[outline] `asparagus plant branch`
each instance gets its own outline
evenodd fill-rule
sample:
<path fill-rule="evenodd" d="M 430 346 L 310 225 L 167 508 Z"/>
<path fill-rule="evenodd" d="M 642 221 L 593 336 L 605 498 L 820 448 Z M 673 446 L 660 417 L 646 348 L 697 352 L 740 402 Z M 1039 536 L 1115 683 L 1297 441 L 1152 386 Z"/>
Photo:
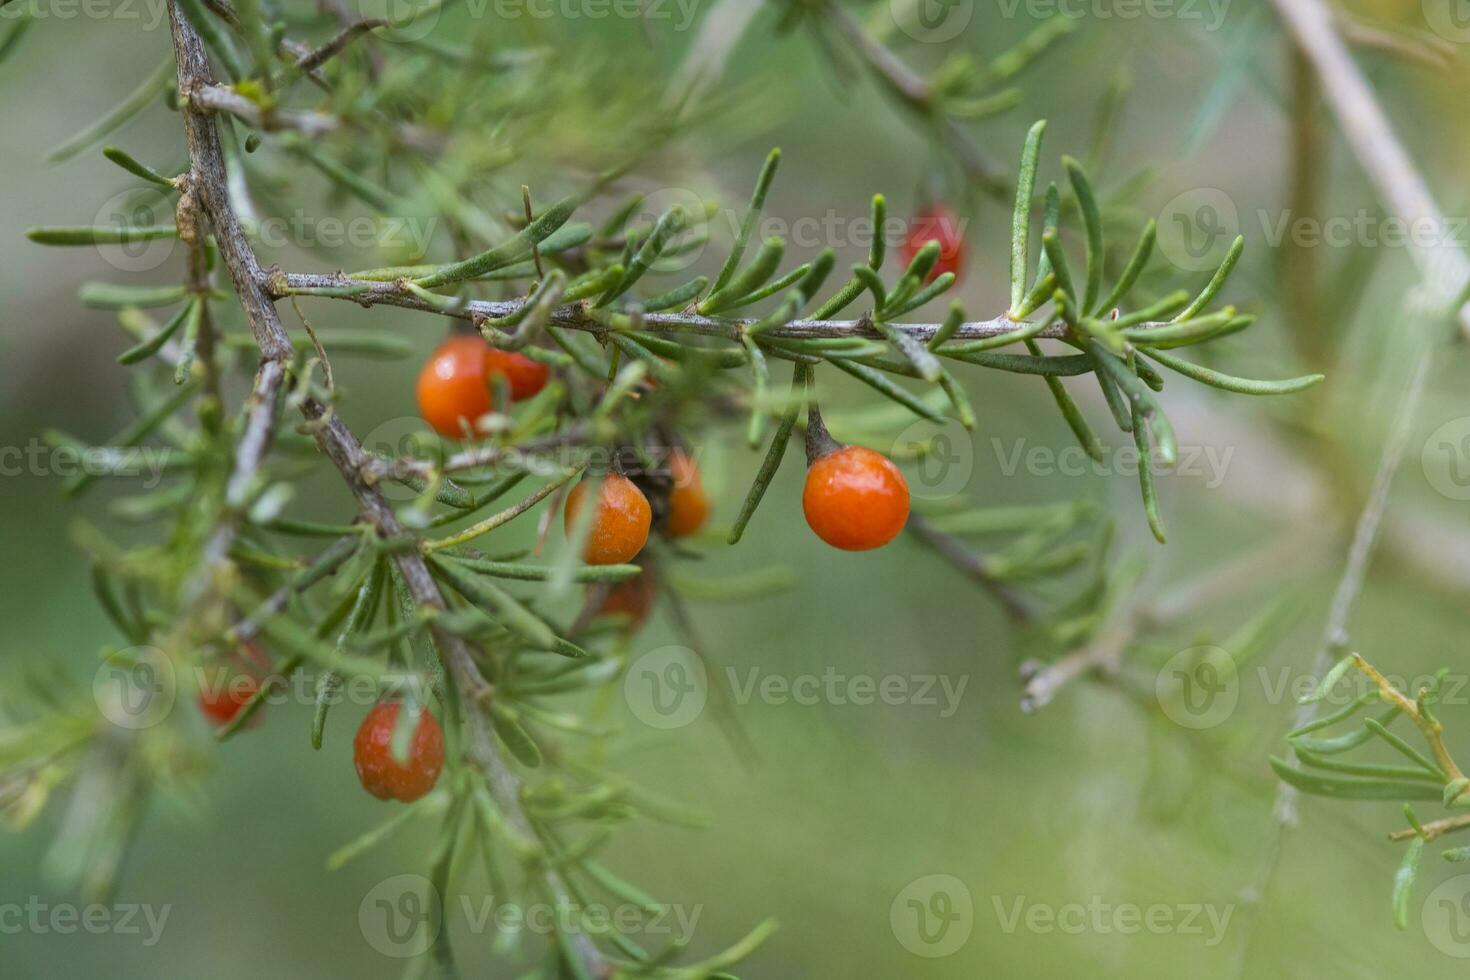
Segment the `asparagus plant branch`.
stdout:
<path fill-rule="evenodd" d="M 526 300 L 493 301 L 467 300 L 450 307 L 439 306 L 402 286 L 399 282 L 356 279 L 338 273 L 330 275 L 283 273 L 269 277 L 269 288 L 276 299 L 296 295 L 346 299 L 364 306 L 385 305 L 451 316 L 467 320 L 495 319 L 514 315 L 524 307 Z M 638 319 L 638 329 L 645 332 L 696 334 L 738 341 L 744 332 L 761 321 L 755 318 L 724 318 L 688 312 L 642 313 Z M 761 330 L 761 338 L 792 339 L 826 339 L 851 337 L 881 340 L 885 338 L 868 316 L 849 320 L 799 319 Z M 584 301 L 553 308 L 548 321 L 553 326 L 604 335 L 609 334 L 608 315 Z M 1022 330 L 1029 325 L 1003 314 L 992 319 L 964 322 L 949 337 L 954 341 L 992 339 Z M 945 325 L 929 323 L 894 323 L 887 326 L 919 341 L 928 342 Z M 1034 335 L 1037 339 L 1063 340 L 1073 336 L 1069 325 L 1059 318 Z M 1140 330 L 1166 326 L 1162 320 L 1139 324 Z"/>
<path fill-rule="evenodd" d="M 1351 656 L 1354 667 L 1365 675 L 1377 686 L 1383 699 L 1397 707 L 1412 720 L 1429 745 L 1436 761 L 1450 783 L 1465 780 L 1464 774 L 1453 758 L 1444 742 L 1442 725 L 1424 710 L 1417 701 L 1400 691 L 1360 655 L 1355 653 Z"/>
<path fill-rule="evenodd" d="M 186 106 L 184 116 L 193 176 L 238 297 L 248 319 L 263 361 L 256 393 L 277 390 L 284 375 L 293 347 L 265 286 L 266 278 L 230 204 L 223 154 L 214 120 L 198 107 Z M 434 637 L 454 682 L 469 731 L 470 760 L 484 773 L 500 810 L 512 829 L 527 839 L 534 839 L 530 822 L 520 805 L 520 781 L 504 760 L 486 720 L 480 698 L 489 688 L 464 640 L 435 626 Z M 309 421 L 322 423 L 312 428 L 318 447 L 336 466 L 357 501 L 363 517 L 383 538 L 396 537 L 402 531 L 394 512 L 380 491 L 362 479 L 361 470 L 367 454 L 345 424 L 314 398 L 304 398 L 300 408 Z M 180 93 L 198 92 L 213 83 L 202 40 L 174 2 L 169 5 Z M 426 611 L 443 611 L 447 606 L 422 556 L 416 551 L 401 551 L 394 559 L 415 602 Z M 589 937 L 581 933 L 569 938 L 585 973 L 599 977 L 608 973 L 607 965 Z M 571 901 L 571 891 L 556 869 L 545 867 L 540 877 L 558 906 Z M 269 438 L 242 439 L 242 446 L 264 447 Z M 242 451 L 248 464 L 257 450 Z M 261 436 L 266 437 L 271 429 L 263 424 Z"/>

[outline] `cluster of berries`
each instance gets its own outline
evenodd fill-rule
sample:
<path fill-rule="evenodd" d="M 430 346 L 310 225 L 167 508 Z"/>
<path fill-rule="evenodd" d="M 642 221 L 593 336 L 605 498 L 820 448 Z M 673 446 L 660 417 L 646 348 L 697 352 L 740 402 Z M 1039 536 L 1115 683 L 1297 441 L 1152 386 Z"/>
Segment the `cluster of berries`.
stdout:
<path fill-rule="evenodd" d="M 814 412 L 807 441 L 808 469 L 801 501 L 807 525 L 824 541 L 841 550 L 862 551 L 884 546 L 901 531 L 909 514 L 909 492 L 904 477 L 890 459 L 869 449 L 834 442 Z M 421 417 L 440 435 L 454 439 L 474 435 L 476 421 L 493 411 L 497 388 L 515 402 L 536 396 L 549 381 L 548 366 L 524 354 L 496 349 L 478 334 L 453 334 L 434 351 L 419 373 L 416 394 Z M 390 747 L 403 703 L 390 697 L 373 706 L 354 739 L 354 760 L 362 786 L 376 798 L 413 802 L 432 790 L 444 766 L 444 735 L 439 723 L 427 709 L 421 712 L 404 762 L 394 757 Z M 654 511 L 644 490 L 624 473 L 612 472 L 580 482 L 567 495 L 564 513 L 566 533 L 571 535 L 594 482 L 597 495 L 582 556 L 589 565 L 629 563 L 643 551 L 654 523 Z M 669 453 L 667 476 L 671 478 L 658 524 L 662 533 L 672 539 L 688 538 L 703 529 L 713 508 L 692 455 L 677 448 Z M 254 641 L 245 642 L 231 658 L 229 682 L 200 689 L 197 702 L 203 715 L 216 726 L 229 725 L 257 696 L 270 671 L 269 659 Z M 907 261 L 931 239 L 940 242 L 940 256 L 930 276 L 961 271 L 965 246 L 952 212 L 938 208 L 926 210 L 913 221 L 904 249 Z M 603 592 L 598 613 L 625 616 L 633 629 L 648 618 L 657 589 L 650 565 L 642 573 Z M 260 719 L 258 707 L 250 723 Z"/>

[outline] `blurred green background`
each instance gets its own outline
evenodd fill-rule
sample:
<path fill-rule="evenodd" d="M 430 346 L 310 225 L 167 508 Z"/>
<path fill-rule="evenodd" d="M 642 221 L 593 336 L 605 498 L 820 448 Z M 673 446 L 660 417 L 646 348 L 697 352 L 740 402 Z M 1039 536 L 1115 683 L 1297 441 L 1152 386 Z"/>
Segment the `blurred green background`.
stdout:
<path fill-rule="evenodd" d="M 712 663 L 776 674 L 938 675 L 966 686 L 952 717 L 925 705 L 745 704 L 737 710 L 761 758 L 744 769 L 709 714 L 676 732 L 653 732 L 615 704 L 626 732 L 616 763 L 640 782 L 710 814 L 700 833 L 640 823 L 615 837 L 607 862 L 666 901 L 700 912 L 693 950 L 710 954 L 769 916 L 782 928 L 738 973 L 748 978 L 1195 977 L 1453 977 L 1466 968 L 1425 936 L 1419 908 L 1452 867 L 1429 867 L 1403 933 L 1391 925 L 1388 889 L 1401 852 L 1381 837 L 1402 824 L 1397 805 L 1305 801 L 1262 905 L 1248 898 L 1274 845 L 1273 779 L 1266 765 L 1293 711 L 1252 672 L 1226 725 L 1199 733 L 1174 725 L 1143 699 L 1099 683 L 1077 683 L 1034 717 L 1018 711 L 1017 646 L 994 602 L 909 539 L 860 557 L 832 552 L 801 527 L 798 466 L 789 461 L 739 549 L 713 545 L 695 573 L 712 579 L 783 562 L 800 584 L 785 594 L 741 604 L 695 603 Z M 308 746 L 309 706 L 271 706 L 265 726 L 219 749 L 202 817 L 153 808 L 112 901 L 171 907 L 160 941 L 147 947 L 140 936 L 0 932 L 0 977 L 393 977 L 404 968 L 363 941 L 358 905 L 385 877 L 421 870 L 434 833 L 426 823 L 331 874 L 325 857 L 388 813 L 357 788 L 348 745 L 361 708 L 335 713 L 322 753 Z M 126 181 L 96 153 L 50 168 L 44 154 L 110 106 L 167 53 L 168 34 L 141 21 L 56 17 L 38 23 L 0 73 L 6 92 L 0 277 L 7 328 L 0 337 L 0 446 L 24 446 L 51 427 L 100 443 L 127 421 L 125 374 L 113 361 L 128 343 L 108 314 L 81 308 L 74 291 L 84 280 L 120 278 L 94 250 L 47 251 L 23 240 L 26 226 L 86 222 Z M 1038 380 L 972 370 L 967 377 L 981 423 L 962 459 L 974 468 L 961 491 L 975 504 L 1092 498 L 1120 515 L 1118 553 L 1148 556 L 1147 591 L 1178 583 L 1294 526 L 1335 520 L 1333 491 L 1281 522 L 1269 513 L 1310 441 L 1338 440 L 1358 473 L 1367 472 L 1405 370 L 1392 329 L 1409 268 L 1400 250 L 1374 249 L 1355 304 L 1332 328 L 1350 366 L 1321 393 L 1269 405 L 1169 388 L 1198 409 L 1179 417 L 1182 443 L 1233 449 L 1224 487 L 1185 477 L 1163 481 L 1172 545 L 1148 541 L 1131 476 L 1008 476 L 996 444 L 1063 447 L 1070 437 Z M 1283 206 L 1289 131 L 1282 114 L 1284 49 L 1263 9 L 1234 3 L 1218 32 L 1190 19 L 1082 17 L 1076 33 L 1023 78 L 1023 106 L 975 129 L 988 153 L 1009 165 L 1032 118 L 1051 119 L 1046 168 L 1091 144 L 1098 99 L 1119 63 L 1131 67 L 1136 89 L 1113 130 L 1115 182 L 1145 166 L 1158 172 L 1138 204 L 1150 213 L 1190 188 L 1223 188 L 1245 215 Z M 739 202 L 769 145 L 786 155 L 767 213 L 861 215 L 873 190 L 884 189 L 901 215 L 937 166 L 934 150 L 863 76 L 836 75 L 803 32 L 775 40 L 765 11 L 736 53 L 731 77 L 760 86 L 760 125 L 708 126 L 689 141 L 708 183 Z M 4 664 L 57 663 L 85 685 L 110 634 L 67 537 L 74 516 L 106 521 L 106 493 L 63 503 L 57 476 L 32 473 L 3 479 L 5 563 L 0 563 Z M 1355 647 L 1401 676 L 1464 664 L 1464 591 L 1401 560 L 1379 562 L 1353 618 Z M 1334 543 L 1322 568 L 1263 582 L 1253 594 L 1161 638 L 1179 646 L 1228 633 L 1273 593 L 1301 589 L 1301 615 L 1261 661 L 1272 679 L 1300 674 L 1314 651 L 1343 547 Z M 1435 181 L 1452 172 L 1466 136 L 1461 120 L 1433 113 L 1465 79 L 1459 68 L 1433 70 L 1367 55 L 1388 97 L 1414 109 L 1394 114 Z M 1396 508 L 1464 534 L 1465 507 L 1434 493 L 1420 454 L 1428 433 L 1463 414 L 1464 353 L 1441 357 L 1396 495 Z M 1249 219 L 1247 265 L 1231 297 L 1263 296 L 1261 325 L 1228 342 L 1224 363 L 1242 373 L 1291 374 L 1276 281 L 1281 256 Z M 963 943 L 946 957 L 916 956 L 892 925 L 912 881 L 953 875 L 972 900 Z M 1210 907 L 1229 924 L 1128 935 L 1113 927 L 1009 927 L 1017 904 Z M 360 431 L 414 412 L 408 366 L 344 361 L 337 366 L 347 420 Z M 61 800 L 42 819 L 0 842 L 0 903 L 83 901 L 53 888 L 41 868 Z M 971 271 L 960 293 L 972 311 L 1002 308 L 1007 214 L 991 202 L 970 211 Z M 733 515 L 758 459 L 726 432 L 704 462 L 724 522 Z M 318 323 L 394 329 L 429 350 L 442 328 L 431 316 L 315 304 Z M 952 48 L 993 56 L 1025 33 L 1028 20 L 983 3 Z M 178 118 L 158 108 L 130 124 L 116 140 L 150 161 L 179 159 Z M 1331 214 L 1377 211 L 1351 160 L 1334 144 L 1325 177 Z M 639 27 L 616 20 L 568 23 L 566 37 L 649 56 Z M 458 917 L 450 922 L 467 975 L 515 976 Z M 676 641 L 659 616 L 636 640 L 633 656 Z M 662 27 L 654 62 L 671 65 L 690 38 Z M 1446 711 L 1455 748 L 1470 749 L 1470 710 Z M 1326 403 L 1327 431 L 1304 423 L 1310 398 Z M 340 514 L 337 490 L 322 482 L 322 514 Z M 864 392 L 838 385 L 836 404 L 860 405 Z M 510 528 L 504 545 L 527 541 L 533 527 Z M 176 258 L 149 276 L 176 276 Z"/>

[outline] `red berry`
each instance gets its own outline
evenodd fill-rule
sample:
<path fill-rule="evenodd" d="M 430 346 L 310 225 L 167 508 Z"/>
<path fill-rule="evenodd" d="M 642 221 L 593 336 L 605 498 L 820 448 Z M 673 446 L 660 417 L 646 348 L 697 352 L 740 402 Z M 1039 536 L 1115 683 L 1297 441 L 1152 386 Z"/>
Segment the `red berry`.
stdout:
<path fill-rule="evenodd" d="M 869 550 L 887 544 L 902 530 L 909 513 L 910 495 L 903 475 L 891 461 L 877 452 L 859 446 L 846 446 L 831 451 L 815 459 L 809 467 L 803 493 L 803 508 L 808 524 L 817 535 L 832 546 L 849 551 Z"/>
<path fill-rule="evenodd" d="M 652 519 L 651 507 L 643 492 L 626 477 L 619 474 L 609 473 L 602 479 L 594 516 L 584 548 L 583 557 L 588 564 L 603 565 L 627 562 L 638 554 L 646 543 Z M 586 479 L 576 485 L 568 495 L 564 515 L 566 533 L 570 536 L 574 530 L 578 511 L 587 486 Z"/>
<path fill-rule="evenodd" d="M 444 766 L 444 749 L 443 732 L 438 722 L 427 709 L 423 710 L 411 738 L 407 763 L 403 764 L 393 757 L 391 744 L 400 708 L 398 701 L 383 701 L 375 705 L 364 720 L 354 740 L 354 760 L 362 786 L 376 798 L 412 802 L 425 796 L 435 785 Z"/>
<path fill-rule="evenodd" d="M 927 276 L 925 281 L 931 281 L 947 271 L 961 277 L 967 262 L 967 245 L 961 231 L 961 224 L 954 212 L 944 205 L 935 205 L 924 209 L 912 219 L 903 248 L 903 258 L 905 265 L 911 262 L 920 250 L 931 240 L 939 242 L 940 251 L 937 261 Z"/>
<path fill-rule="evenodd" d="M 267 675 L 271 668 L 269 659 L 254 641 L 245 641 L 224 663 L 200 669 L 197 703 L 202 714 L 216 726 L 223 726 L 231 722 L 255 696 L 261 687 L 261 677 Z M 253 727 L 263 716 L 258 708 L 247 724 Z"/>
<path fill-rule="evenodd" d="M 706 522 L 712 509 L 710 501 L 703 489 L 701 476 L 694 460 L 683 451 L 674 449 L 669 456 L 669 468 L 675 484 L 669 496 L 669 506 L 665 530 L 671 538 L 683 538 L 697 533 Z"/>
<path fill-rule="evenodd" d="M 247 674 L 228 675 L 224 670 L 206 671 L 206 676 L 198 693 L 197 702 L 202 713 L 217 726 L 223 726 L 232 721 L 259 690 L 259 681 Z M 258 710 L 251 723 L 260 717 Z"/>
<path fill-rule="evenodd" d="M 486 371 L 492 382 L 495 375 L 502 375 L 507 379 L 512 401 L 519 401 L 532 397 L 544 388 L 549 378 L 549 367 L 520 353 L 490 348 L 485 355 Z"/>
<path fill-rule="evenodd" d="M 472 432 L 477 419 L 491 411 L 493 406 L 487 371 L 488 343 L 479 335 L 455 335 L 444 341 L 433 353 L 422 369 L 417 381 L 417 397 L 420 413 L 435 431 L 447 437 L 463 437 L 467 430 Z"/>

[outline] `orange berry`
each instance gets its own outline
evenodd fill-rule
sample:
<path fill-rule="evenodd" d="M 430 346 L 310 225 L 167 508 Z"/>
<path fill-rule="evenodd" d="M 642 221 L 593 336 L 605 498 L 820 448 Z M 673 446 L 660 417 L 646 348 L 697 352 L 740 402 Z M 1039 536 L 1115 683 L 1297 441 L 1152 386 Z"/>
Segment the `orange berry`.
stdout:
<path fill-rule="evenodd" d="M 400 708 L 398 701 L 383 701 L 374 706 L 364 720 L 354 740 L 354 761 L 362 786 L 376 798 L 412 802 L 425 796 L 435 785 L 444 765 L 444 749 L 443 732 L 438 722 L 427 709 L 423 710 L 411 738 L 407 763 L 401 763 L 392 756 L 391 743 Z"/>
<path fill-rule="evenodd" d="M 617 584 L 607 591 L 598 608 L 598 615 L 622 615 L 628 618 L 627 631 L 631 633 L 643 625 L 651 614 L 656 595 L 656 579 L 649 566 L 645 566 L 638 575 Z"/>
<path fill-rule="evenodd" d="M 435 350 L 422 369 L 417 381 L 417 397 L 420 414 L 436 432 L 447 437 L 463 437 L 467 428 L 472 431 L 477 419 L 491 411 L 493 406 L 487 371 L 487 342 L 478 335 L 455 335 L 447 339 Z"/>
<path fill-rule="evenodd" d="M 887 544 L 902 530 L 909 513 L 910 495 L 903 475 L 891 461 L 877 452 L 859 446 L 845 446 L 816 457 L 809 467 L 803 493 L 803 509 L 808 524 L 818 536 L 832 546 L 849 551 L 869 550 Z"/>
<path fill-rule="evenodd" d="M 645 495 L 625 476 L 609 473 L 601 481 L 596 509 L 584 548 L 583 557 L 588 564 L 603 565 L 627 562 L 639 553 L 646 543 L 652 519 L 651 508 Z M 587 483 L 586 479 L 572 488 L 567 498 L 564 515 L 566 533 L 571 536 Z"/>
<path fill-rule="evenodd" d="M 544 388 L 549 378 L 549 367 L 520 353 L 490 348 L 485 355 L 485 369 L 493 384 L 494 375 L 502 375 L 507 379 L 512 401 L 519 401 L 532 397 Z"/>
<path fill-rule="evenodd" d="M 669 467 L 674 483 L 668 499 L 668 512 L 665 530 L 670 537 L 683 538 L 696 533 L 704 526 L 713 508 L 702 486 L 702 479 L 696 464 L 688 454 L 676 449 L 671 452 L 669 459 Z"/>

